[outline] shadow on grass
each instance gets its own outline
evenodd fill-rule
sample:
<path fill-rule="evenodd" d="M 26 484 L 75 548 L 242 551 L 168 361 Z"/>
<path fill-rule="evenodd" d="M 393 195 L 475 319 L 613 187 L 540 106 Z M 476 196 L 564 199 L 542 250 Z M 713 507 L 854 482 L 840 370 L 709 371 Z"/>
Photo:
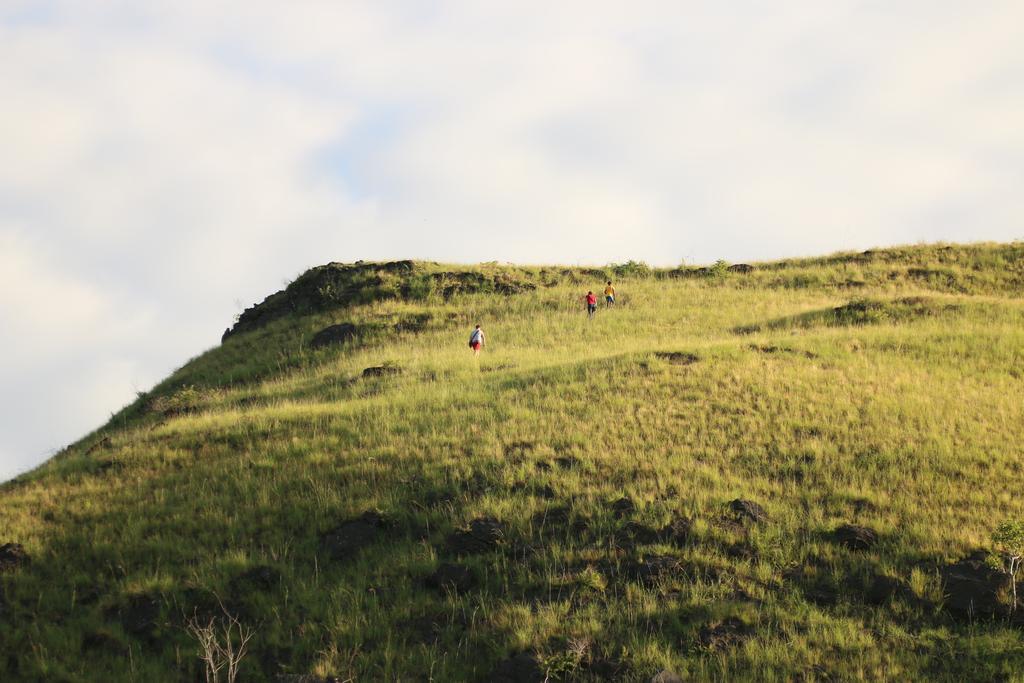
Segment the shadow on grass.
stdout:
<path fill-rule="evenodd" d="M 810 311 L 765 322 L 746 325 L 733 328 L 735 334 L 750 334 L 760 332 L 823 327 L 849 327 L 873 324 L 909 322 L 914 320 L 960 313 L 964 307 L 960 304 L 942 301 L 927 297 L 905 297 L 889 300 L 857 299 L 841 306 Z"/>

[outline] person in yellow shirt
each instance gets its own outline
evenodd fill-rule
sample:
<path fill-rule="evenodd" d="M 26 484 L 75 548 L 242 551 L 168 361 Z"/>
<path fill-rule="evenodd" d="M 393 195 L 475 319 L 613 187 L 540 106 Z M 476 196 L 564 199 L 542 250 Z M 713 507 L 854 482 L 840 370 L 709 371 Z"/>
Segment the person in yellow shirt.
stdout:
<path fill-rule="evenodd" d="M 606 303 L 606 307 L 614 305 L 615 301 L 615 296 L 616 292 L 614 287 L 612 286 L 612 282 L 608 281 L 604 292 Z"/>

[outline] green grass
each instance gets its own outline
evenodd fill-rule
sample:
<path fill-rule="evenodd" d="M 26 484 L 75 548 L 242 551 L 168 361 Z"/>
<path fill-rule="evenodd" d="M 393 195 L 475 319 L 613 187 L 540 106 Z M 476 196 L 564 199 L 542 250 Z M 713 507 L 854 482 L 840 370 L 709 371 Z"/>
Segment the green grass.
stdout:
<path fill-rule="evenodd" d="M 588 321 L 577 298 L 615 271 L 484 266 L 479 272 L 536 283 L 536 289 L 506 296 L 490 291 L 443 291 L 423 277 L 447 267 L 419 263 L 412 297 L 391 282 L 386 297 L 270 320 L 193 360 L 98 431 L 0 489 L 0 542 L 21 542 L 32 557 L 30 566 L 0 574 L 0 676 L 3 680 L 130 681 L 193 680 L 201 669 L 184 621 L 220 601 L 257 634 L 242 669 L 247 682 L 305 673 L 363 680 L 484 680 L 512 652 L 531 651 L 554 680 L 647 680 L 661 668 L 705 680 L 1012 680 L 1024 666 L 1024 637 L 1006 618 L 962 621 L 946 611 L 938 567 L 983 547 L 999 521 L 1024 516 L 1020 459 L 1024 425 L 1024 246 L 1017 244 L 923 246 L 760 265 L 751 274 L 619 267 L 620 305 Z M 379 510 L 391 523 L 381 539 L 344 561 L 329 558 L 320 535 L 369 510 Z M 481 515 L 507 524 L 506 540 L 492 551 L 458 559 L 445 546 L 448 535 Z M 343 320 L 368 326 L 374 333 L 341 349 L 309 349 L 314 332 Z M 444 561 L 467 564 L 478 584 L 462 594 L 429 588 L 424 580 Z M 844 521 L 867 525 L 880 533 L 874 549 L 854 553 L 832 542 L 828 533 Z M 728 501 L 740 497 L 761 503 L 769 520 L 740 527 L 723 521 Z M 693 520 L 689 541 L 627 538 L 638 526 L 660 529 L 680 516 Z M 650 582 L 635 577 L 636 562 L 652 554 L 674 557 L 680 566 Z M 908 590 L 879 606 L 864 599 L 875 575 L 894 577 Z M 710 648 L 705 633 L 721 622 L 743 624 L 741 638 Z M 489 343 L 477 361 L 465 346 L 473 323 L 483 323 Z M 253 586 L 238 577 L 262 565 L 275 569 L 269 586 Z M 156 606 L 138 629 L 127 616 L 141 595 Z M 362 369 L 387 362 L 402 368 L 396 377 L 362 378 Z M 627 495 L 637 508 L 620 518 L 610 505 Z M 396 321 L 425 321 L 420 332 L 395 332 Z M 664 352 L 695 354 L 692 364 L 672 364 Z M 557 508 L 568 518 L 547 523 L 542 514 Z"/>

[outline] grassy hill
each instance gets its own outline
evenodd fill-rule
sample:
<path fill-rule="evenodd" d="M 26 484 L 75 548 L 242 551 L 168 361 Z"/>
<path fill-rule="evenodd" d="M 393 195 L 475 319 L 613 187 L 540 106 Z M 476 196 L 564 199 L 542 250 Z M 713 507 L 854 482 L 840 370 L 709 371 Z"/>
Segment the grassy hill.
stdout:
<path fill-rule="evenodd" d="M 920 246 L 761 264 L 654 270 L 633 262 L 603 269 L 414 263 L 322 265 L 243 314 L 219 346 L 189 362 L 98 430 L 36 470 L 0 486 L 0 543 L 21 544 L 0 549 L 0 679 L 7 681 L 202 681 L 196 640 L 186 627 L 230 614 L 253 633 L 238 681 L 648 680 L 664 669 L 698 680 L 1000 680 L 1024 672 L 1024 608 L 1011 614 L 1008 582 L 983 561 L 998 522 L 1024 517 L 1024 243 Z M 613 278 L 620 302 L 588 320 L 579 298 Z M 480 322 L 488 344 L 477 360 L 466 347 L 469 331 Z"/>

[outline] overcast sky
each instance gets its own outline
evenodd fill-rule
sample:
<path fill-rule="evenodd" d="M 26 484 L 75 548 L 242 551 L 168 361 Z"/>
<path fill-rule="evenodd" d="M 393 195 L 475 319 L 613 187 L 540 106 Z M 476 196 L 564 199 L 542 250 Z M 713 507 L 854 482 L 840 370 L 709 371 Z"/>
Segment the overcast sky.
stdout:
<path fill-rule="evenodd" d="M 334 260 L 417 258 L 436 260 L 595 263 L 641 259 L 654 264 L 754 260 L 920 241 L 1024 238 L 1024 3 L 980 0 L 653 2 L 550 1 L 280 2 L 0 0 L 0 480 L 33 465 L 88 431 L 189 358 L 216 344 L 234 314 L 310 266 Z"/>

